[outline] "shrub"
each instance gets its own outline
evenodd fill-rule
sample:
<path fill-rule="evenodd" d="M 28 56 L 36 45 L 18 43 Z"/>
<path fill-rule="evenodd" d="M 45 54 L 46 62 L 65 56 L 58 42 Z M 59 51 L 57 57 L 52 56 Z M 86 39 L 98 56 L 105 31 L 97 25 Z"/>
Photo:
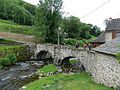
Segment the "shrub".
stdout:
<path fill-rule="evenodd" d="M 16 58 L 15 54 L 11 54 L 4 57 L 5 58 L 0 58 L 0 66 L 4 66 L 13 64 L 17 61 Z"/>
<path fill-rule="evenodd" d="M 76 44 L 76 40 L 74 39 L 68 38 L 70 39 L 65 39 L 64 42 L 65 44 L 74 46 Z"/>
<path fill-rule="evenodd" d="M 10 60 L 7 58 L 0 58 L 0 65 L 3 66 L 10 65 Z"/>
<path fill-rule="evenodd" d="M 82 40 L 72 39 L 65 39 L 64 42 L 65 44 L 75 46 L 77 44 L 82 47 L 83 47 L 84 43 L 86 43 L 86 40 Z"/>
<path fill-rule="evenodd" d="M 15 63 L 17 60 L 16 56 L 14 55 L 16 54 L 9 54 L 11 55 L 7 55 L 8 60 L 9 58 L 10 64 L 15 64 Z"/>
<path fill-rule="evenodd" d="M 82 48 L 84 44 L 85 43 L 81 40 L 78 40 L 77 42 L 79 46 L 80 45 Z"/>

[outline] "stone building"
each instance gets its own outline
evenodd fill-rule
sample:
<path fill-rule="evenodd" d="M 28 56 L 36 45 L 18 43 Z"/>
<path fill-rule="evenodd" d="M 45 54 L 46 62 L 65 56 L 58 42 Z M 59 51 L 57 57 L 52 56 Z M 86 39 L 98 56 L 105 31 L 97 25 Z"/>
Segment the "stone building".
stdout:
<path fill-rule="evenodd" d="M 105 30 L 101 35 L 97 37 L 98 38 L 91 43 L 94 44 L 97 46 L 98 46 L 106 42 L 111 41 L 111 40 L 116 38 L 119 37 L 120 37 L 120 18 L 116 18 L 118 19 L 110 19 Z"/>

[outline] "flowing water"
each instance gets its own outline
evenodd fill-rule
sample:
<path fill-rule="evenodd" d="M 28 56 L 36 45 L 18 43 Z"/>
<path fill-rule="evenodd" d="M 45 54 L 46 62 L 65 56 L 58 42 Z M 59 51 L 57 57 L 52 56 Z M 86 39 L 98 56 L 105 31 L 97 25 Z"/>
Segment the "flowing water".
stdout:
<path fill-rule="evenodd" d="M 37 72 L 36 74 L 38 68 L 43 67 L 44 63 L 41 61 L 26 61 L 24 62 L 17 62 L 15 65 L 7 67 L 3 69 L 0 69 L 0 90 L 18 90 L 23 86 L 33 81 L 37 80 L 39 76 L 38 76 Z"/>

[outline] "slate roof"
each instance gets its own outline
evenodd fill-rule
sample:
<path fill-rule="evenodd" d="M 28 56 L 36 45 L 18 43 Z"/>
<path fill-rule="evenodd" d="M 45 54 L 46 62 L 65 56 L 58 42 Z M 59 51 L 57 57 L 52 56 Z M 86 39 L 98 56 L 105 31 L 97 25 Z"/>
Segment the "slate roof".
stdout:
<path fill-rule="evenodd" d="M 92 42 L 92 43 L 96 42 L 94 43 L 105 43 L 105 32 L 104 32 L 100 35 L 93 41 Z"/>
<path fill-rule="evenodd" d="M 106 28 L 107 33 L 108 32 L 115 31 L 119 31 L 120 33 L 120 18 L 116 18 L 118 19 L 111 19 L 108 24 Z"/>
<path fill-rule="evenodd" d="M 114 55 L 119 52 L 120 52 L 120 37 L 119 37 L 117 38 L 116 38 L 111 41 L 107 42 L 104 44 L 99 46 L 92 50 L 100 52 Z"/>

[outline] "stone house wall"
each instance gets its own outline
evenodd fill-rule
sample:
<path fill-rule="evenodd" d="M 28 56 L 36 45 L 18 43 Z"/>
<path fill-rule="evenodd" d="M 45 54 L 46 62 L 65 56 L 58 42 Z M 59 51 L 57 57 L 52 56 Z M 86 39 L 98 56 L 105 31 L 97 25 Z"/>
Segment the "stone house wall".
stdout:
<path fill-rule="evenodd" d="M 87 63 L 88 66 L 86 66 L 87 68 L 87 72 L 89 72 L 92 76 L 95 82 L 98 83 L 106 85 L 110 87 L 117 87 L 117 86 L 120 81 L 120 65 L 115 57 L 115 56 L 105 54 L 101 53 L 95 52 L 95 54 L 93 53 L 89 54 L 88 58 Z"/>
<path fill-rule="evenodd" d="M 112 39 L 112 32 L 106 32 L 105 35 L 105 42 L 111 41 Z"/>

